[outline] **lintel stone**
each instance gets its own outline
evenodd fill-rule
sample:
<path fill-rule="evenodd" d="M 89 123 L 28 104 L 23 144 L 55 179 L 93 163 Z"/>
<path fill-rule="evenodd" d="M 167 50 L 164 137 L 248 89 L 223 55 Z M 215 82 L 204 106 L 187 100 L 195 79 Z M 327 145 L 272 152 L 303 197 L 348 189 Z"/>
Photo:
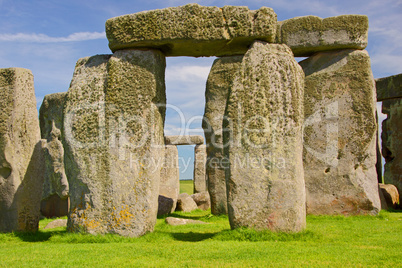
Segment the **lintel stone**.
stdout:
<path fill-rule="evenodd" d="M 368 17 L 364 15 L 342 15 L 323 19 L 316 16 L 306 16 L 289 19 L 278 23 L 277 38 L 277 42 L 285 44 L 289 46 L 296 57 L 306 57 L 318 52 L 325 51 L 343 49 L 363 49 L 367 46 L 368 38 Z"/>
<path fill-rule="evenodd" d="M 276 37 L 277 17 L 272 8 L 262 7 L 258 10 L 250 10 L 244 6 L 207 7 L 196 4 L 189 4 L 184 6 L 147 11 L 115 17 L 106 21 L 106 34 L 109 41 L 109 47 L 113 51 L 130 48 L 154 48 L 159 49 L 167 56 L 219 56 L 244 54 L 255 39 L 273 43 Z"/>
<path fill-rule="evenodd" d="M 402 74 L 398 74 L 398 75 L 391 76 L 383 78 L 377 79 L 376 80 L 377 97 L 377 101 L 381 101 L 389 99 L 402 98 Z"/>
<path fill-rule="evenodd" d="M 176 136 L 165 136 L 165 144 L 168 145 L 199 145 L 204 143 L 204 139 L 202 136 L 198 135 L 188 135 L 182 136 L 184 135 L 180 135 Z"/>

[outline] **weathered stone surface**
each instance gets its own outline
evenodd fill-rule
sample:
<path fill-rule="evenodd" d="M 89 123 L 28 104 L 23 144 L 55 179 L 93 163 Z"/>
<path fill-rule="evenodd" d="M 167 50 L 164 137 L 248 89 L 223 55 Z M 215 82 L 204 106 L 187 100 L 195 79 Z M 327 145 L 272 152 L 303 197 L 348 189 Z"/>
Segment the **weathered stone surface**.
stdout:
<path fill-rule="evenodd" d="M 191 195 L 191 197 L 195 202 L 197 204 L 198 208 L 202 210 L 206 210 L 210 208 L 211 207 L 210 196 L 208 192 L 206 191 L 197 193 Z"/>
<path fill-rule="evenodd" d="M 384 182 L 387 184 L 391 184 L 395 185 L 400 193 L 402 193 L 402 97 L 401 99 L 387 100 L 383 101 L 382 106 L 382 113 L 387 114 L 387 118 L 383 121 L 382 126 L 382 133 L 381 137 L 382 141 L 382 154 L 385 160 L 384 171 Z M 402 195 L 400 195 L 400 205 L 402 202 Z"/>
<path fill-rule="evenodd" d="M 202 144 L 203 145 L 199 145 L 195 146 L 194 151 L 194 171 L 193 175 L 194 185 L 194 193 L 198 193 L 207 191 L 206 170 L 206 145 Z"/>
<path fill-rule="evenodd" d="M 259 229 L 269 229 L 275 231 L 300 231 L 304 229 L 306 223 L 305 206 L 305 189 L 303 176 L 302 153 L 303 95 L 303 79 L 304 75 L 301 68 L 296 62 L 290 49 L 285 45 L 275 45 L 257 41 L 244 56 L 239 71 L 236 75 L 230 91 L 225 115 L 223 139 L 224 143 L 229 145 L 225 147 L 225 154 L 231 164 L 226 175 L 228 199 L 228 209 L 230 224 L 233 229 L 244 226 Z"/>
<path fill-rule="evenodd" d="M 168 145 L 199 145 L 204 143 L 204 139 L 202 136 L 198 135 L 178 135 L 176 136 L 165 136 L 165 144 Z"/>
<path fill-rule="evenodd" d="M 41 134 L 41 139 L 49 139 L 51 136 L 51 132 L 53 128 L 53 124 L 58 129 L 62 131 L 63 127 L 63 113 L 67 92 L 57 93 L 46 95 L 43 100 L 42 104 L 39 110 L 39 118 Z"/>
<path fill-rule="evenodd" d="M 165 148 L 165 153 L 164 164 L 161 171 L 158 207 L 158 215 L 162 215 L 170 213 L 175 211 L 177 200 L 179 194 L 180 188 L 179 174 L 178 153 L 177 147 L 173 145 L 166 145 Z"/>
<path fill-rule="evenodd" d="M 390 184 L 379 184 L 379 186 L 386 202 L 388 208 L 392 208 L 397 209 L 400 203 L 399 202 L 400 198 L 398 190 L 394 185 Z"/>
<path fill-rule="evenodd" d="M 227 199 L 226 192 L 225 169 L 228 165 L 224 158 L 222 134 L 222 126 L 228 94 L 236 72 L 239 70 L 243 56 L 232 56 L 228 57 L 222 57 L 215 60 L 213 64 L 207 80 L 205 97 L 206 99 L 204 116 L 202 126 L 204 131 L 207 147 L 207 163 L 206 170 L 208 185 L 208 190 L 211 200 L 211 211 L 213 215 L 227 214 Z"/>
<path fill-rule="evenodd" d="M 376 79 L 377 101 L 383 101 L 389 99 L 391 99 L 402 98 L 402 74 L 398 74 L 398 75 L 391 76 L 383 78 L 377 79 Z"/>
<path fill-rule="evenodd" d="M 69 211 L 70 205 L 70 200 L 67 196 L 67 198 L 62 198 L 58 195 L 57 194 L 53 194 L 45 199 L 42 198 L 40 206 L 40 211 L 43 217 L 50 218 L 67 216 Z"/>
<path fill-rule="evenodd" d="M 342 16 L 331 17 L 323 19 L 315 16 L 308 16 L 298 17 L 283 21 L 278 23 L 279 25 L 277 41 L 287 45 L 291 48 L 296 57 L 306 57 L 318 52 L 324 51 L 344 49 L 363 49 L 367 46 L 368 38 L 368 17 L 363 15 L 340 15 Z"/>
<path fill-rule="evenodd" d="M 198 209 L 198 207 L 194 200 L 186 193 L 179 194 L 176 208 L 177 211 L 190 212 L 194 210 Z"/>
<path fill-rule="evenodd" d="M 45 229 L 50 229 L 62 227 L 66 227 L 67 225 L 67 220 L 65 219 L 58 219 L 56 220 L 55 220 L 47 224 L 44 228 Z"/>
<path fill-rule="evenodd" d="M 84 231 L 90 233 L 115 233 L 126 236 L 139 236 L 153 230 L 156 221 L 161 164 L 164 159 L 163 124 L 164 120 L 164 105 L 166 101 L 164 82 L 165 59 L 161 52 L 154 50 L 126 50 L 117 52 L 112 55 L 103 55 L 80 59 L 77 63 L 65 105 L 64 132 L 67 176 L 70 184 L 70 210 L 68 226 L 69 231 Z"/>
<path fill-rule="evenodd" d="M 176 226 L 178 225 L 195 224 L 208 224 L 208 223 L 201 221 L 197 220 L 187 219 L 171 217 L 167 217 L 165 220 L 168 225 Z"/>
<path fill-rule="evenodd" d="M 251 11 L 247 7 L 227 6 L 222 8 L 201 6 L 197 4 L 189 4 L 184 6 L 147 11 L 112 18 L 106 21 L 106 34 L 109 41 L 109 47 L 113 51 L 130 48 L 154 48 L 159 49 L 168 56 L 218 56 L 244 54 L 255 39 L 273 42 L 276 35 L 277 16 L 271 8 L 262 7 L 258 10 Z"/>
<path fill-rule="evenodd" d="M 342 51 L 318 53 L 300 63 L 305 73 L 305 87 L 304 110 L 305 114 L 304 133 L 304 147 L 303 156 L 307 198 L 307 214 L 342 214 L 346 215 L 367 214 L 376 214 L 381 209 L 380 204 L 377 181 L 376 166 L 376 125 L 375 114 L 376 108 L 375 87 L 370 65 L 370 58 L 366 51 L 356 50 L 342 50 Z"/>
<path fill-rule="evenodd" d="M 43 144 L 40 140 L 40 135 L 38 115 L 34 90 L 33 76 L 30 70 L 18 68 L 9 68 L 0 70 L 0 180 L 0 232 L 23 231 L 35 231 L 38 229 L 40 202 L 40 198 L 42 195 L 42 179 L 43 165 L 41 164 L 43 160 Z"/>

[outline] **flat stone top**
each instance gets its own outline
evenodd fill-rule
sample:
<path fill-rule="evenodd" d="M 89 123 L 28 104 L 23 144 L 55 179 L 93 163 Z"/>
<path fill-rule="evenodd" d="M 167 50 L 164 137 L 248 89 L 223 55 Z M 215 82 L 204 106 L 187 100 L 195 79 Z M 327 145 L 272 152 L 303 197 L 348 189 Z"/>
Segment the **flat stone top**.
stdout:
<path fill-rule="evenodd" d="M 178 136 L 180 135 L 176 136 L 165 136 L 165 144 L 168 145 L 199 145 L 204 143 L 204 139 L 203 136 L 197 135 L 184 135 Z"/>
<path fill-rule="evenodd" d="M 244 54 L 253 41 L 257 39 L 271 43 L 275 41 L 277 24 L 277 17 L 272 8 L 262 7 L 258 10 L 249 10 L 248 7 L 241 6 L 207 7 L 196 4 L 190 4 L 183 6 L 147 11 L 112 18 L 106 21 L 106 34 L 109 41 L 109 46 L 112 51 L 131 48 L 153 48 L 162 50 L 166 56 L 220 56 Z"/>
<path fill-rule="evenodd" d="M 377 79 L 376 78 L 377 97 L 377 101 L 381 101 L 389 99 L 402 98 L 402 74 L 398 74 L 398 75 L 391 76 L 383 78 Z"/>

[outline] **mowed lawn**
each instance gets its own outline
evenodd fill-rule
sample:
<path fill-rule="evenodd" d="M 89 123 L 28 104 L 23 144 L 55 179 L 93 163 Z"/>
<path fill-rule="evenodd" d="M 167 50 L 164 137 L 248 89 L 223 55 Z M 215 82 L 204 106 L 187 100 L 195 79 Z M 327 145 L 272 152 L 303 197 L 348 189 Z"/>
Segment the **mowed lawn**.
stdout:
<path fill-rule="evenodd" d="M 357 216 L 353 217 L 333 216 L 307 216 L 307 231 L 297 234 L 288 234 L 267 232 L 258 232 L 247 229 L 230 230 L 227 216 L 212 216 L 209 211 L 198 211 L 190 213 L 176 213 L 172 216 L 202 220 L 209 224 L 203 225 L 172 226 L 166 225 L 164 216 L 158 219 L 154 232 L 139 238 L 128 238 L 112 235 L 97 236 L 67 233 L 65 228 L 43 230 L 44 226 L 52 220 L 47 219 L 40 221 L 40 231 L 35 234 L 24 234 L 20 233 L 0 234 L 0 267 L 156 267 L 279 267 L 297 267 L 301 266 L 316 267 L 402 267 L 402 212 L 393 212 L 383 211 L 377 216 Z"/>

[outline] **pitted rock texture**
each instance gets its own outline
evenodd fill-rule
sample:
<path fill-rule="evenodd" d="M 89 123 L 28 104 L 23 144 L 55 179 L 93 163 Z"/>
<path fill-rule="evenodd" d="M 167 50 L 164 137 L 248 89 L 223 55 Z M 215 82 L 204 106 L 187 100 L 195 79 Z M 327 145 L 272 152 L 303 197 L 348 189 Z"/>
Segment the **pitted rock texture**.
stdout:
<path fill-rule="evenodd" d="M 35 97 L 33 76 L 30 70 L 19 68 L 9 68 L 0 70 L 0 180 L 0 232 L 25 231 L 37 231 L 39 219 L 40 200 L 42 193 L 43 151 L 43 144 L 40 140 L 40 134 L 38 116 Z"/>
<path fill-rule="evenodd" d="M 219 58 L 215 60 L 212 66 L 207 80 L 205 96 L 206 101 L 203 121 L 202 126 L 204 131 L 207 147 L 207 160 L 206 171 L 208 183 L 208 190 L 211 200 L 211 211 L 213 215 L 227 214 L 227 200 L 225 174 L 225 168 L 228 168 L 228 164 L 225 160 L 223 151 L 222 126 L 224 118 L 225 109 L 230 88 L 234 79 L 236 72 L 239 70 L 243 56 L 229 56 Z"/>
<path fill-rule="evenodd" d="M 277 22 L 277 16 L 271 8 L 262 7 L 258 10 L 250 10 L 246 7 L 242 6 L 207 7 L 196 4 L 190 4 L 183 6 L 147 11 L 112 18 L 106 21 L 106 34 L 109 41 L 109 47 L 113 51 L 130 48 L 152 48 L 159 49 L 167 56 L 220 56 L 241 54 L 245 53 L 254 40 L 262 40 L 268 42 L 274 42 L 276 34 Z"/>
<path fill-rule="evenodd" d="M 247 227 L 277 231 L 295 232 L 303 230 L 306 224 L 305 203 L 305 188 L 303 174 L 302 151 L 303 97 L 304 74 L 301 68 L 296 62 L 290 49 L 285 45 L 279 45 L 256 41 L 244 56 L 239 70 L 234 79 L 229 95 L 224 124 L 224 144 L 229 144 L 223 149 L 231 164 L 226 176 L 228 199 L 228 211 L 231 228 Z"/>
<path fill-rule="evenodd" d="M 179 170 L 178 155 L 178 151 L 176 146 L 172 145 L 165 145 L 165 153 L 164 164 L 161 171 L 160 183 L 159 192 L 159 196 L 158 215 L 162 215 L 174 212 L 176 207 L 177 199 L 179 194 L 180 188 L 180 183 L 179 176 L 180 172 Z"/>
<path fill-rule="evenodd" d="M 101 55 L 80 59 L 77 63 L 65 105 L 64 134 L 65 143 L 67 175 L 70 185 L 71 210 L 68 225 L 70 231 L 94 233 L 115 233 L 125 236 L 139 236 L 153 230 L 156 219 L 158 204 L 158 193 L 161 169 L 164 158 L 163 126 L 166 100 L 164 83 L 165 59 L 162 53 L 156 50 L 126 50 L 117 52 L 112 55 Z"/>
<path fill-rule="evenodd" d="M 342 16 L 331 17 L 323 19 L 316 16 L 306 16 L 289 19 L 278 23 L 277 42 L 285 44 L 289 46 L 296 57 L 305 57 L 321 51 L 325 51 L 343 49 L 363 49 L 367 46 L 368 38 L 368 17 L 363 15 L 340 15 Z"/>
<path fill-rule="evenodd" d="M 375 85 L 370 65 L 370 59 L 367 51 L 357 50 L 343 50 L 334 52 L 324 52 L 318 53 L 300 63 L 306 75 L 305 84 L 304 110 L 305 114 L 304 133 L 304 150 L 303 155 L 307 200 L 307 214 L 341 214 L 345 215 L 376 214 L 381 208 L 378 191 L 376 167 L 376 131 L 377 127 L 375 116 L 376 106 Z"/>
<path fill-rule="evenodd" d="M 382 104 L 382 112 L 388 116 L 382 123 L 382 132 L 381 136 L 382 142 L 382 154 L 385 159 L 384 172 L 384 182 L 388 184 L 392 184 L 396 186 L 399 192 L 402 193 L 402 98 L 398 99 L 385 100 Z M 400 194 L 400 204 L 402 204 L 402 194 Z"/>

